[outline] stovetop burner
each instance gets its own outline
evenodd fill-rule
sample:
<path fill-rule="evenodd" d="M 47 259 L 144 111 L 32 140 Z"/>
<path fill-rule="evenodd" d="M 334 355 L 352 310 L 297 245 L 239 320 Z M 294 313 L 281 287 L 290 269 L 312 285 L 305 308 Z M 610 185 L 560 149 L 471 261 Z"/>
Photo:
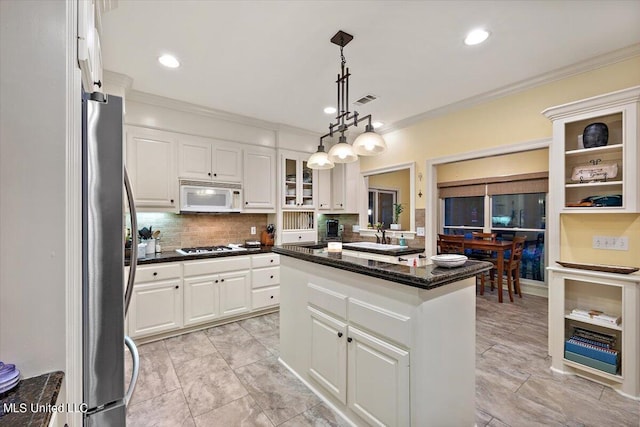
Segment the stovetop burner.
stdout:
<path fill-rule="evenodd" d="M 175 251 L 183 255 L 187 255 L 208 254 L 228 252 L 239 251 L 246 251 L 246 249 L 242 247 L 232 246 L 234 247 L 228 246 L 218 245 L 220 246 L 214 246 L 194 247 L 178 249 Z"/>

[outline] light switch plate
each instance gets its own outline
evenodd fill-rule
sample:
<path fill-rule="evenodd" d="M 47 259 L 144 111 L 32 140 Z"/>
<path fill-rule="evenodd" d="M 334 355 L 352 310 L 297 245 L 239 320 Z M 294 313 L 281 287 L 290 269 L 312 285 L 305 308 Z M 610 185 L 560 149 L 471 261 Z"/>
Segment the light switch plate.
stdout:
<path fill-rule="evenodd" d="M 252 226 L 250 232 L 251 235 L 255 235 L 256 233 L 256 227 L 254 226 Z"/>
<path fill-rule="evenodd" d="M 592 236 L 592 246 L 594 249 L 609 250 L 613 250 L 628 251 L 628 237 L 626 236 L 614 237 L 616 236 Z"/>
<path fill-rule="evenodd" d="M 424 237 L 425 235 L 425 227 L 417 227 L 416 232 L 417 236 Z"/>

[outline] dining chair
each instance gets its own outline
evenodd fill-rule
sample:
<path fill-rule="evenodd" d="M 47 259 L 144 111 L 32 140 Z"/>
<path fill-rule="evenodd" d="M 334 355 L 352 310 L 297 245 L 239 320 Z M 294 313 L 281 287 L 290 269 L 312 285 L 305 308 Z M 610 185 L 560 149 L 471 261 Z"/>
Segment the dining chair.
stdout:
<path fill-rule="evenodd" d="M 495 264 L 497 261 L 493 255 L 492 251 L 473 249 L 468 256 L 473 259 L 491 262 Z M 495 242 L 497 238 L 497 233 L 472 232 L 470 237 L 474 240 L 484 240 L 488 241 Z M 475 276 L 480 279 L 480 295 L 484 295 L 484 289 L 486 277 L 486 271 Z M 493 291 L 495 283 L 491 282 L 491 290 Z"/>
<path fill-rule="evenodd" d="M 437 247 L 438 254 L 464 254 L 464 235 L 458 235 L 438 234 Z"/>
<path fill-rule="evenodd" d="M 520 269 L 526 236 L 523 237 L 517 236 L 513 238 L 509 259 L 503 261 L 503 271 L 507 278 L 507 285 L 510 301 L 514 302 L 513 295 L 513 291 L 522 299 L 522 295 L 520 285 Z M 492 283 L 492 288 L 495 281 L 495 273 L 497 270 L 497 266 L 490 271 L 490 279 Z M 481 283 L 481 296 L 485 289 Z"/>

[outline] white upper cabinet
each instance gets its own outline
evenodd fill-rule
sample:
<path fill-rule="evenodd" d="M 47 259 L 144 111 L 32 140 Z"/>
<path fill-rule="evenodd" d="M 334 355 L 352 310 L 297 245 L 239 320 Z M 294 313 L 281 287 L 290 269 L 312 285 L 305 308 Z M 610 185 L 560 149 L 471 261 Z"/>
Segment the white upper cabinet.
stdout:
<path fill-rule="evenodd" d="M 325 169 L 321 170 L 318 170 L 318 210 L 331 210 L 332 206 L 331 202 L 332 188 L 332 169 Z"/>
<path fill-rule="evenodd" d="M 176 165 L 177 148 L 176 135 L 168 132 L 130 126 L 126 126 L 126 165 L 131 182 L 136 206 L 148 210 L 178 212 L 178 183 Z"/>
<path fill-rule="evenodd" d="M 100 9 L 94 0 L 78 0 L 77 53 L 78 61 L 81 72 L 83 88 L 87 92 L 100 92 L 102 85 L 102 63 L 100 41 Z"/>
<path fill-rule="evenodd" d="M 227 182 L 242 182 L 242 148 L 237 144 L 197 137 L 187 136 L 181 136 L 179 144 L 178 162 L 179 166 L 179 177 L 181 178 Z"/>
<path fill-rule="evenodd" d="M 640 213 L 640 154 L 638 148 L 639 133 L 638 118 L 640 95 L 640 86 L 607 94 L 547 109 L 542 113 L 553 121 L 553 141 L 550 152 L 549 182 L 553 184 L 549 189 L 550 203 L 558 207 L 561 213 Z"/>
<path fill-rule="evenodd" d="M 317 172 L 307 167 L 307 160 L 310 154 L 290 151 L 281 151 L 282 191 L 282 207 L 286 209 L 314 209 L 315 205 L 314 200 L 314 185 L 317 180 Z"/>
<path fill-rule="evenodd" d="M 336 164 L 334 168 L 325 170 L 318 170 L 318 209 L 320 210 L 338 213 L 357 213 L 357 179 L 359 175 L 359 162 L 345 164 Z"/>
<path fill-rule="evenodd" d="M 243 187 L 244 195 L 244 209 L 268 212 L 275 212 L 276 202 L 276 159 L 275 150 L 267 147 L 246 147 L 244 151 L 244 183 Z"/>

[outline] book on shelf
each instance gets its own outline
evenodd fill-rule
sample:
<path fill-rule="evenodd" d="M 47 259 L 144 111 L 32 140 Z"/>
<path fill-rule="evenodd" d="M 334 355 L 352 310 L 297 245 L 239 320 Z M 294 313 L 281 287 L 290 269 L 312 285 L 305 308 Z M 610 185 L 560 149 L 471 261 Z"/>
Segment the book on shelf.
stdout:
<path fill-rule="evenodd" d="M 570 339 L 565 342 L 565 351 L 568 351 L 577 354 L 606 363 L 617 366 L 619 362 L 619 351 L 612 349 L 607 349 L 572 339 Z"/>
<path fill-rule="evenodd" d="M 573 327 L 573 337 L 578 337 L 583 339 L 590 343 L 594 344 L 599 345 L 606 348 L 614 348 L 617 340 L 615 335 L 601 333 L 578 327 Z"/>
<path fill-rule="evenodd" d="M 611 364 L 607 363 L 579 354 L 571 352 L 572 351 L 565 350 L 565 359 L 573 361 L 589 367 L 597 369 L 610 374 L 616 375 L 618 372 L 618 365 Z"/>
<path fill-rule="evenodd" d="M 590 310 L 575 308 L 571 311 L 571 315 L 577 317 L 594 320 L 605 323 L 613 325 L 620 325 L 621 321 L 621 316 L 616 316 L 607 314 L 599 310 L 592 309 Z"/>

